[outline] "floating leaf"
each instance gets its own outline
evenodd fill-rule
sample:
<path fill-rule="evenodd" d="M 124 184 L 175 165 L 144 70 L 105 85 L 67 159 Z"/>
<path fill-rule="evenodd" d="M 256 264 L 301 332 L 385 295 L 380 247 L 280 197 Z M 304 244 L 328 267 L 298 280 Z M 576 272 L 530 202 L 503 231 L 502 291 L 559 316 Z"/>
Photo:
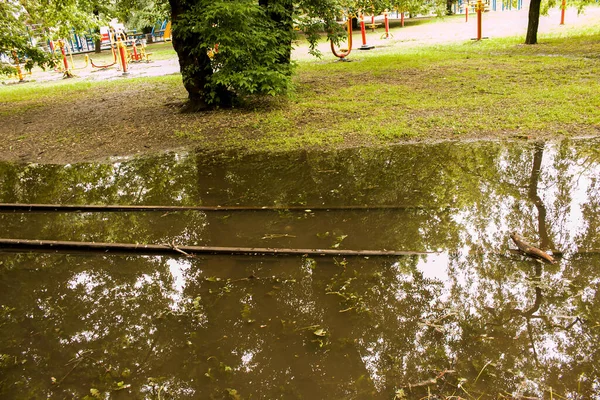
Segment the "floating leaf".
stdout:
<path fill-rule="evenodd" d="M 323 337 L 327 335 L 327 332 L 323 329 L 322 328 L 315 331 L 313 331 L 313 334 L 320 337 Z"/>
<path fill-rule="evenodd" d="M 238 394 L 237 390 L 229 388 L 226 389 L 231 399 L 236 400 L 240 400 L 242 399 L 240 395 Z"/>
<path fill-rule="evenodd" d="M 101 398 L 101 394 L 99 390 L 95 388 L 91 388 L 90 391 L 90 395 L 91 393 L 92 397 L 100 399 Z"/>

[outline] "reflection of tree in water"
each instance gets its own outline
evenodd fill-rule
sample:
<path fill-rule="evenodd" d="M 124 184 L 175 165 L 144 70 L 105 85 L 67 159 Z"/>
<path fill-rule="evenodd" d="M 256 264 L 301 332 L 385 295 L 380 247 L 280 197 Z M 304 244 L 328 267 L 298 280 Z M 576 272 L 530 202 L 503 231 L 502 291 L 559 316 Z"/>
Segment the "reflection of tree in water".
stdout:
<path fill-rule="evenodd" d="M 301 216 L 284 213 L 272 215 L 94 215 L 26 216 L 2 215 L 4 235 L 13 232 L 130 241 L 196 241 L 257 240 L 256 233 L 276 233 L 288 226 L 299 237 L 281 239 L 293 244 L 331 243 L 314 235 L 327 230 L 350 234 L 341 244 L 353 247 L 368 244 L 402 248 L 447 250 L 442 256 L 399 258 L 395 260 L 273 258 L 259 259 L 209 257 L 196 260 L 150 257 L 35 255 L 5 255 L 0 258 L 0 355 L 0 398 L 91 397 L 91 388 L 118 398 L 181 398 L 375 398 L 390 399 L 400 388 L 411 398 L 433 395 L 488 396 L 548 396 L 550 386 L 561 396 L 597 397 L 598 321 L 598 256 L 590 251 L 598 248 L 599 195 L 597 189 L 598 165 L 582 146 L 560 145 L 496 145 L 421 147 L 354 153 L 283 155 L 272 160 L 262 157 L 225 161 L 163 156 L 170 178 L 160 178 L 158 163 L 138 161 L 117 167 L 99 167 L 93 174 L 80 167 L 19 170 L 3 165 L 2 196 L 5 201 L 47 201 L 53 197 L 66 202 L 75 192 L 74 202 L 116 202 L 123 193 L 128 202 L 163 204 L 300 204 L 395 204 L 406 201 L 426 207 L 409 212 Z M 566 253 L 557 265 L 549 265 L 505 252 L 509 232 L 515 230 L 544 247 Z M 580 216 L 571 210 L 582 192 Z M 87 179 L 90 184 L 77 186 L 74 182 Z"/>

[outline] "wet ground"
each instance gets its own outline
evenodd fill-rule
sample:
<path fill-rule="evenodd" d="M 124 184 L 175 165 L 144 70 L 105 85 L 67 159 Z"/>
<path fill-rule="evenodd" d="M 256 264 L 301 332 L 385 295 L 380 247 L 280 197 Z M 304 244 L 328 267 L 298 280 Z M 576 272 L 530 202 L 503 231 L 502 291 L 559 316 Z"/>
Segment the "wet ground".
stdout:
<path fill-rule="evenodd" d="M 330 399 L 471 398 L 592 398 L 600 396 L 600 229 L 600 144 L 597 139 L 551 143 L 489 142 L 399 146 L 394 148 L 248 155 L 194 153 L 122 160 L 107 164 L 27 165 L 0 163 L 0 201 L 7 203 L 302 206 L 300 211 L 53 213 L 0 212 L 0 237 L 83 241 L 223 246 L 402 250 L 431 253 L 416 256 L 356 258 L 324 257 L 205 256 L 189 257 L 0 252 L 0 397 L 4 399 L 78 398 L 193 399 Z M 515 231 L 557 257 L 557 264 L 543 263 L 511 251 L 510 233 Z M 398 207 L 394 209 L 335 210 L 349 205 Z M 310 208 L 328 206 L 329 211 Z"/>

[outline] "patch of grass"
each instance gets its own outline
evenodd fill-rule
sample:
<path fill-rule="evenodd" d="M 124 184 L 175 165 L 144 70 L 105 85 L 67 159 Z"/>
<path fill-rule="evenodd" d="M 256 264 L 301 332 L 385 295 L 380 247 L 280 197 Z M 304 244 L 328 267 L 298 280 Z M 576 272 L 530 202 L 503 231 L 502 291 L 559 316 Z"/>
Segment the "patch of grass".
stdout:
<path fill-rule="evenodd" d="M 600 33 L 591 31 L 573 31 L 569 37 L 559 35 L 540 37 L 541 45 L 523 46 L 521 38 L 503 38 L 486 41 L 394 49 L 360 54 L 355 62 L 298 62 L 294 83 L 296 90 L 287 97 L 271 98 L 251 98 L 243 107 L 230 110 L 219 110 L 193 115 L 173 115 L 165 131 L 164 116 L 158 137 L 170 138 L 212 149 L 281 150 L 316 147 L 337 147 L 392 143 L 407 140 L 521 136 L 596 135 L 600 133 Z M 0 87 L 3 104 L 0 108 L 0 116 L 76 101 L 98 101 L 99 96 L 108 97 L 117 92 L 132 102 L 141 97 L 150 98 L 149 107 L 158 106 L 175 93 L 184 97 L 180 74 L 152 78 L 118 79 L 101 82 L 69 80 Z M 149 117 L 131 124 L 130 128 L 150 133 L 159 122 Z M 158 54 L 168 55 L 170 43 L 155 46 Z"/>
<path fill-rule="evenodd" d="M 145 86 L 159 86 L 163 85 L 172 86 L 181 86 L 181 79 L 180 75 L 167 75 L 156 77 L 142 77 L 126 79 L 115 79 L 103 81 L 93 81 L 73 79 L 67 79 L 48 82 L 30 82 L 25 84 L 0 86 L 0 94 L 4 102 L 13 104 L 32 102 L 42 104 L 76 100 L 83 98 L 92 98 L 101 91 L 103 92 L 118 91 L 126 88 L 133 87 L 137 90 L 141 89 Z"/>
<path fill-rule="evenodd" d="M 197 139 L 202 138 L 202 145 L 255 150 L 275 149 L 286 150 L 312 146 L 321 147 L 346 145 L 379 144 L 418 138 L 431 139 L 448 138 L 503 137 L 509 135 L 547 136 L 570 134 L 597 134 L 600 123 L 600 61 L 593 56 L 600 53 L 600 34 L 565 38 L 553 37 L 543 40 L 544 45 L 523 47 L 521 38 L 507 38 L 494 41 L 405 49 L 401 52 L 372 53 L 363 55 L 358 63 L 298 63 L 295 91 L 286 105 L 272 110 L 264 108 L 240 117 L 243 122 L 230 124 L 227 131 L 215 135 L 207 128 L 193 136 Z"/>

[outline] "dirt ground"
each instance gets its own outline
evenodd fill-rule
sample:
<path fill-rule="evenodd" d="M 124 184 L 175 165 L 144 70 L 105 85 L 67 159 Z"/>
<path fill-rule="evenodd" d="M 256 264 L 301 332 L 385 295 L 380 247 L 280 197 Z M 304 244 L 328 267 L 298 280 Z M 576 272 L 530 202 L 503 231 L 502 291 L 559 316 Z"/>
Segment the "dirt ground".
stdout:
<path fill-rule="evenodd" d="M 221 110 L 214 112 L 191 115 L 178 113 L 178 104 L 185 100 L 186 93 L 182 85 L 175 86 L 163 81 L 149 84 L 140 91 L 139 85 L 132 85 L 131 91 L 121 84 L 118 91 L 101 87 L 72 99 L 66 98 L 48 105 L 42 100 L 33 102 L 16 113 L 10 110 L 10 104 L 0 102 L 0 160 L 21 162 L 66 163 L 107 159 L 189 147 L 199 143 L 177 133 L 179 127 L 191 124 L 205 127 L 204 132 L 213 133 L 217 141 L 219 133 L 228 128 L 227 123 L 243 117 L 239 110 Z M 375 52 L 394 46 L 416 46 L 438 43 L 469 40 L 475 33 L 475 18 L 470 16 L 468 23 L 461 18 L 454 18 L 441 22 L 393 29 L 393 40 L 380 39 L 381 31 L 369 34 L 368 41 L 376 46 Z M 179 69 L 177 59 L 157 60 L 150 64 L 136 64 L 131 67 L 129 75 L 125 77 L 114 68 L 94 72 L 90 69 L 76 72 L 78 81 L 93 80 L 130 79 L 136 77 L 177 74 Z M 527 24 L 527 9 L 517 11 L 485 13 L 484 36 L 494 37 L 524 34 Z M 544 33 L 564 31 L 574 26 L 597 26 L 600 19 L 600 7 L 592 7 L 583 15 L 577 15 L 576 10 L 569 9 L 565 26 L 559 26 L 559 10 L 552 10 L 549 16 L 541 18 L 539 32 Z M 39 82 L 60 80 L 61 76 L 52 72 L 36 72 L 32 78 Z M 299 59 L 308 58 L 306 47 L 300 46 L 294 51 L 294 58 Z M 334 60 L 328 49 L 328 42 L 321 45 L 326 61 Z M 215 126 L 215 121 L 219 121 L 220 126 Z"/>

